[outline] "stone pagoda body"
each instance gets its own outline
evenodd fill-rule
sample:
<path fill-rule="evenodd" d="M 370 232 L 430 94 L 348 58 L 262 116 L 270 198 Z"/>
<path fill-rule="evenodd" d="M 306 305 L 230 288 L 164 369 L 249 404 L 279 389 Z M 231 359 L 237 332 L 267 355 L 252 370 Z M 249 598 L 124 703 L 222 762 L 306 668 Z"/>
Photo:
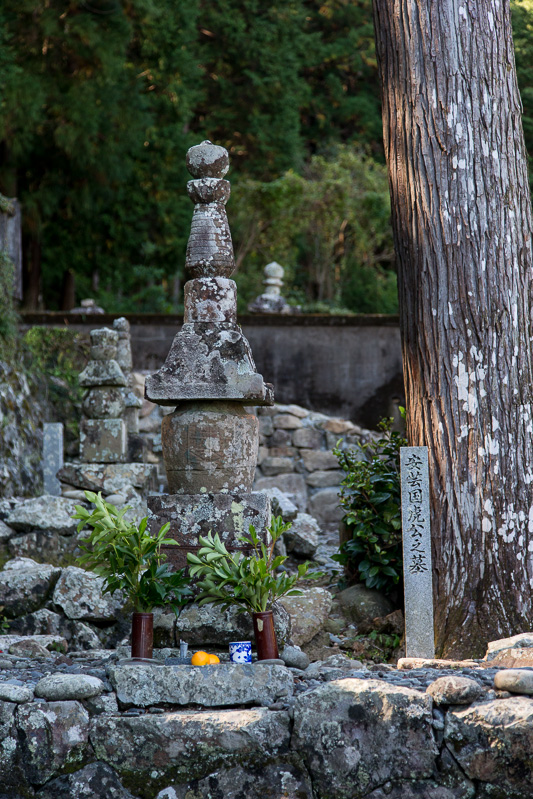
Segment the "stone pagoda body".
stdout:
<path fill-rule="evenodd" d="M 151 402 L 176 408 L 162 421 L 162 448 L 170 494 L 149 497 L 150 528 L 155 534 L 166 521 L 171 525 L 169 533 L 181 546 L 165 548 L 170 560 L 177 569 L 186 566 L 186 553 L 198 549 L 198 535 L 211 531 L 219 534 L 230 549 L 243 547 L 236 539 L 253 524 L 257 531 L 264 531 L 270 522 L 269 499 L 264 495 L 251 493 L 258 448 L 258 419 L 249 407 L 273 404 L 273 390 L 256 371 L 250 346 L 237 323 L 237 303 L 236 284 L 230 277 L 235 268 L 232 243 L 225 207 L 230 194 L 230 183 L 223 178 L 230 166 L 226 149 L 206 141 L 187 151 L 187 166 L 194 179 L 187 184 L 188 195 L 195 204 L 186 258 L 186 268 L 190 277 L 184 288 L 184 322 L 161 369 L 146 380 L 145 395 Z"/>

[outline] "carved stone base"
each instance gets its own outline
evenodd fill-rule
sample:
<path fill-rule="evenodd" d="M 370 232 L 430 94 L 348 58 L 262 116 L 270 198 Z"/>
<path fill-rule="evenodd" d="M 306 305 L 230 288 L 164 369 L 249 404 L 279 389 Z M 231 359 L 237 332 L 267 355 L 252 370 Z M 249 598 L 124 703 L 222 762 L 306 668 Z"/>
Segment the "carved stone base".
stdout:
<path fill-rule="evenodd" d="M 271 517 L 270 500 L 265 494 L 231 493 L 233 494 L 192 494 L 156 495 L 148 497 L 148 529 L 155 535 L 164 523 L 170 522 L 169 536 L 178 542 L 179 546 L 169 545 L 162 549 L 168 557 L 168 562 L 178 569 L 185 568 L 187 552 L 195 552 L 199 550 L 198 535 L 205 535 L 210 531 L 219 535 L 229 551 L 242 550 L 251 551 L 238 540 L 238 536 L 248 532 L 249 525 L 253 525 L 262 539 L 266 541 L 266 529 L 270 524 Z"/>

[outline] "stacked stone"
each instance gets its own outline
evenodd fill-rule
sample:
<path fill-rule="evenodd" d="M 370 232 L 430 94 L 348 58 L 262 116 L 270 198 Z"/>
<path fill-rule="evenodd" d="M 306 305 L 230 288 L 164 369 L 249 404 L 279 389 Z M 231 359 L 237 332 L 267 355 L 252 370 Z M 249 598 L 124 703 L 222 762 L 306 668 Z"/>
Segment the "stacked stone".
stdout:
<path fill-rule="evenodd" d="M 113 321 L 113 328 L 118 332 L 117 361 L 126 379 L 126 385 L 123 391 L 125 408 L 124 413 L 124 420 L 126 425 L 128 448 L 127 458 L 129 462 L 144 462 L 146 458 L 146 446 L 144 441 L 139 435 L 139 413 L 143 403 L 140 397 L 135 393 L 134 386 L 135 381 L 132 370 L 132 357 L 130 323 L 126 318 L 121 317 Z"/>
<path fill-rule="evenodd" d="M 180 544 L 180 548 L 168 547 L 169 560 L 177 567 L 185 566 L 187 551 L 197 550 L 199 534 L 211 531 L 220 535 L 228 547 L 238 548 L 237 535 L 247 531 L 251 523 L 260 531 L 269 524 L 270 506 L 266 496 L 251 493 L 258 449 L 259 432 L 257 418 L 246 406 L 273 405 L 273 390 L 256 371 L 250 347 L 237 322 L 236 284 L 229 278 L 235 267 L 231 237 L 225 209 L 231 185 L 223 178 L 230 166 L 227 150 L 205 141 L 187 152 L 187 166 L 194 179 L 187 184 L 188 195 L 195 204 L 185 265 L 191 278 L 185 285 L 184 324 L 174 340 L 164 365 L 157 373 L 146 379 L 145 397 L 158 405 L 175 406 L 175 411 L 164 417 L 162 424 L 162 449 L 170 494 L 150 497 L 148 501 L 151 529 L 155 532 L 167 521 L 171 523 L 170 533 Z"/>
<path fill-rule="evenodd" d="M 126 426 L 122 418 L 125 406 L 123 390 L 126 385 L 126 379 L 116 359 L 119 336 L 117 332 L 106 328 L 91 330 L 91 341 L 90 360 L 79 377 L 79 384 L 89 389 L 83 401 L 83 410 L 87 418 L 82 420 L 80 426 L 80 459 L 85 462 L 110 463 L 121 462 L 126 459 L 127 445 Z"/>

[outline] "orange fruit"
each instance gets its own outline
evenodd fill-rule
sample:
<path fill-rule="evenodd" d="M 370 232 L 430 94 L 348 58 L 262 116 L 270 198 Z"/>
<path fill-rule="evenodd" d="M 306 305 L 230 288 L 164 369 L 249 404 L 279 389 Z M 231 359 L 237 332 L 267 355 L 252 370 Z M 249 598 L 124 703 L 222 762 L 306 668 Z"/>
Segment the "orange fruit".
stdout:
<path fill-rule="evenodd" d="M 191 664 L 196 666 L 200 666 L 207 665 L 210 661 L 209 662 L 210 655 L 204 651 L 198 651 L 192 656 L 191 660 Z"/>
<path fill-rule="evenodd" d="M 216 664 L 220 663 L 220 659 L 217 656 L 213 654 L 209 654 L 208 657 L 208 663 L 209 665 Z"/>

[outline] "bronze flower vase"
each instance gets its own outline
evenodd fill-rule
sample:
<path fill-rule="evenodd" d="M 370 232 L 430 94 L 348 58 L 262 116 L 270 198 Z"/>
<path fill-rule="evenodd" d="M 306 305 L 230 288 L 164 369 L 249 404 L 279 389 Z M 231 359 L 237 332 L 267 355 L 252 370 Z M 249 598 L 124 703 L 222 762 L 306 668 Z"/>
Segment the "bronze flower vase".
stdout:
<path fill-rule="evenodd" d="M 153 613 L 147 613 L 133 612 L 132 617 L 131 658 L 152 659 L 153 653 Z"/>
<path fill-rule="evenodd" d="M 257 654 L 258 660 L 277 659 L 279 656 L 272 610 L 263 612 L 257 612 L 252 614 Z"/>

